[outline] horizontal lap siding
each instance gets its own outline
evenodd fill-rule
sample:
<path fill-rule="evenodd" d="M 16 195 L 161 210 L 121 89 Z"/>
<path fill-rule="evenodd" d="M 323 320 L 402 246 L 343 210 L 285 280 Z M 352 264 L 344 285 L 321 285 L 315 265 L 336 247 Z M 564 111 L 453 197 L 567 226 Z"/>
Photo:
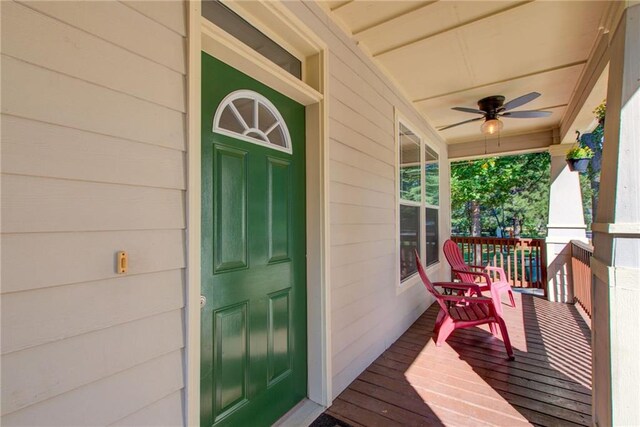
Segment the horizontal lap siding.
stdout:
<path fill-rule="evenodd" d="M 423 288 L 415 286 L 396 296 L 396 211 L 396 188 L 394 107 L 399 110 L 427 134 L 431 132 L 410 104 L 400 95 L 398 91 L 326 15 L 317 4 L 290 2 L 288 6 L 298 17 L 324 40 L 329 50 L 328 90 L 329 186 L 329 221 L 330 249 L 332 384 L 335 397 L 402 332 L 426 308 L 427 298 Z M 446 164 L 446 149 L 442 149 L 443 164 Z"/>
<path fill-rule="evenodd" d="M 185 7 L 182 2 L 7 2 L 2 2 L 2 274 L 2 425 L 122 425 L 181 424 L 183 420 L 184 274 L 185 260 L 185 116 L 186 28 Z M 126 249 L 130 258 L 128 275 L 115 274 L 115 252 Z"/>

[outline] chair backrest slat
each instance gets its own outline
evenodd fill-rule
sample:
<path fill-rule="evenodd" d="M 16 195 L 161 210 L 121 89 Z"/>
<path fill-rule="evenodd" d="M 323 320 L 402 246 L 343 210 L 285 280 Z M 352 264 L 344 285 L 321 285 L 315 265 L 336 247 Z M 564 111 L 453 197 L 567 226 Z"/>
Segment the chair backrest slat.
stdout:
<path fill-rule="evenodd" d="M 470 267 L 465 263 L 462 252 L 459 247 L 457 243 L 450 239 L 444 242 L 443 250 L 445 257 L 452 268 L 458 270 L 470 270 Z M 475 276 L 470 274 L 456 273 L 462 282 L 475 283 Z"/>
<path fill-rule="evenodd" d="M 443 295 L 438 291 L 430 280 L 427 276 L 423 266 L 420 260 L 418 252 L 414 248 L 414 254 L 416 261 L 418 272 L 423 283 L 427 289 L 436 299 L 441 308 L 446 312 L 448 312 L 448 308 L 445 302 L 442 297 Z"/>

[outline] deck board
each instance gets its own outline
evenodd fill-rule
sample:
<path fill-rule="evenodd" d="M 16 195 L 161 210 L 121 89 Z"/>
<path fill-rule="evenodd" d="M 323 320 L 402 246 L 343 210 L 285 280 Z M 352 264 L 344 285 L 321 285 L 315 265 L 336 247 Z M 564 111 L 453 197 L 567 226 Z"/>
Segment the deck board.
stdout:
<path fill-rule="evenodd" d="M 327 413 L 354 426 L 397 425 L 462 426 L 525 425 L 566 426 L 591 424 L 591 335 L 589 327 L 574 306 L 549 302 L 533 295 L 516 294 L 516 308 L 503 304 L 504 315 L 517 360 L 509 362 L 501 339 L 493 337 L 486 326 L 455 331 L 441 348 L 435 346 L 432 332 L 438 308 L 435 303 L 392 345 L 361 374 L 334 402 Z"/>

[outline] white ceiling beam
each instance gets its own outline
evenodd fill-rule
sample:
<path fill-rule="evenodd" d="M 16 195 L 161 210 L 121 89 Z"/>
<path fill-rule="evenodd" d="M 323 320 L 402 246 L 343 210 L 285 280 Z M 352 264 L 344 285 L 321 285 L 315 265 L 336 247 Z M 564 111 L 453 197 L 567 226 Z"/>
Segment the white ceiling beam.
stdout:
<path fill-rule="evenodd" d="M 524 134 L 498 137 L 489 137 L 463 143 L 448 144 L 448 160 L 455 161 L 491 157 L 522 154 L 545 151 L 548 147 L 554 143 L 554 129 L 550 130 L 537 131 Z"/>
<path fill-rule="evenodd" d="M 437 2 L 439 0 L 432 0 L 425 4 L 421 4 L 417 6 L 390 16 L 375 22 L 353 31 L 352 34 L 353 36 L 357 36 L 376 28 L 381 25 L 392 21 L 417 11 L 425 9 Z"/>
<path fill-rule="evenodd" d="M 329 9 L 333 12 L 340 9 L 341 8 L 355 1 L 353 0 L 346 0 L 346 1 L 334 7 Z"/>
<path fill-rule="evenodd" d="M 587 64 L 577 84 L 564 116 L 561 121 L 560 130 L 560 139 L 564 142 L 571 140 L 575 130 L 585 131 L 585 127 L 595 127 L 595 118 L 592 111 L 606 96 L 608 73 L 610 35 L 616 28 L 621 18 L 625 8 L 630 2 L 621 1 L 617 2 L 610 2 L 601 20 L 599 34 L 589 56 Z"/>
<path fill-rule="evenodd" d="M 605 32 L 601 30 L 582 74 L 577 84 L 564 116 L 561 120 L 560 129 L 560 139 L 564 141 L 570 138 L 573 139 L 573 131 L 577 128 L 583 128 L 585 124 L 579 123 L 575 123 L 583 108 L 593 109 L 595 106 L 585 105 L 595 88 L 602 86 L 597 84 L 601 77 L 609 61 L 609 32 Z M 605 84 L 603 94 L 598 97 L 598 103 L 602 101 L 606 95 L 606 86 Z"/>
<path fill-rule="evenodd" d="M 412 101 L 414 104 L 452 95 L 494 85 L 501 84 L 512 81 L 552 72 L 577 66 L 587 64 L 587 59 L 582 61 L 578 61 L 546 69 L 533 72 L 496 81 L 494 81 L 484 84 L 471 87 L 468 87 L 453 91 L 432 96 L 416 99 Z"/>
<path fill-rule="evenodd" d="M 504 13 L 508 12 L 514 9 L 533 2 L 535 0 L 527 0 L 515 4 L 495 12 L 493 12 L 468 20 L 434 33 L 419 37 L 397 45 L 385 49 L 371 54 L 375 58 L 381 56 L 390 52 L 402 49 L 417 43 L 428 39 L 463 27 L 488 18 Z"/>

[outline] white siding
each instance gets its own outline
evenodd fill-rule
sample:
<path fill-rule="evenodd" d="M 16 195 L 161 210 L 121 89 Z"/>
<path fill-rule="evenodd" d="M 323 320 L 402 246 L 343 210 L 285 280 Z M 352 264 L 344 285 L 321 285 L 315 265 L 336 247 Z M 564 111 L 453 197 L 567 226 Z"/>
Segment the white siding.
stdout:
<path fill-rule="evenodd" d="M 95 2 L 1 1 L 2 29 L 2 145 L 1 158 L 2 226 L 1 316 L 2 330 L 2 426 L 36 425 L 177 425 L 183 423 L 184 348 L 185 188 L 186 32 L 185 5 L 179 1 L 115 1 Z M 449 218 L 447 149 L 397 89 L 315 3 L 286 1 L 286 6 L 325 41 L 328 47 L 329 211 L 331 282 L 331 372 L 335 397 L 415 320 L 429 302 L 421 285 L 397 294 L 396 187 L 394 108 L 410 119 L 441 152 L 440 237 L 444 240 Z M 127 275 L 115 274 L 115 252 L 127 250 L 131 269 Z M 445 268 L 435 267 L 429 273 L 441 279 Z"/>
<path fill-rule="evenodd" d="M 332 390 L 334 398 L 413 322 L 424 310 L 430 301 L 423 286 L 418 284 L 397 295 L 396 240 L 396 189 L 394 109 L 399 111 L 416 125 L 440 152 L 441 164 L 440 238 L 444 239 L 448 231 L 449 201 L 447 148 L 394 86 L 327 15 L 321 7 L 310 2 L 286 2 L 287 6 L 327 44 L 329 52 L 328 110 L 329 148 L 330 249 L 331 275 L 330 279 L 331 307 Z M 440 266 L 428 270 L 433 279 L 443 279 L 446 269 Z"/>
<path fill-rule="evenodd" d="M 1 320 L 2 326 L 2 425 L 178 425 L 183 423 L 184 272 L 185 262 L 185 73 L 186 69 L 185 6 L 182 2 L 24 2 L 2 1 L 2 124 L 2 224 Z M 128 251 L 130 267 L 128 275 L 115 274 L 115 252 Z"/>

